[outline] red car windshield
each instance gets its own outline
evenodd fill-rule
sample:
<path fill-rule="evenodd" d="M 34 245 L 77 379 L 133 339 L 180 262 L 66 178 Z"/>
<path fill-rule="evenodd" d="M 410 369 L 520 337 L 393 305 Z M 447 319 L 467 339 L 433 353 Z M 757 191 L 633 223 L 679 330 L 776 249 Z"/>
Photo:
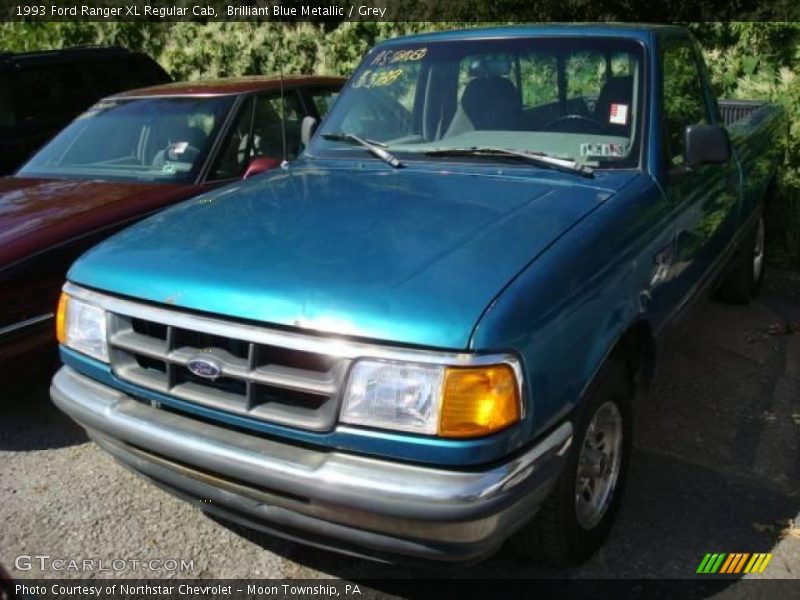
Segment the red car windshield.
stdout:
<path fill-rule="evenodd" d="M 75 120 L 31 158 L 18 172 L 17 176 L 67 178 L 76 178 L 183 183 L 194 181 L 233 102 L 233 97 L 200 98 L 196 97 L 115 99 L 101 101 Z"/>

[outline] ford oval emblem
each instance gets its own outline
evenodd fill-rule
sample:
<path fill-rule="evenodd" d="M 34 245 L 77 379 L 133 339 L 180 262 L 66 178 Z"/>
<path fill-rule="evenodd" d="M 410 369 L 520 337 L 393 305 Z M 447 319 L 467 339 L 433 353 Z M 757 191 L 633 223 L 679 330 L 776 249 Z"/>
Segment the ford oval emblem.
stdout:
<path fill-rule="evenodd" d="M 221 375 L 222 369 L 218 363 L 212 359 L 205 357 L 198 357 L 190 360 L 186 365 L 189 371 L 195 375 L 204 379 L 215 380 Z"/>

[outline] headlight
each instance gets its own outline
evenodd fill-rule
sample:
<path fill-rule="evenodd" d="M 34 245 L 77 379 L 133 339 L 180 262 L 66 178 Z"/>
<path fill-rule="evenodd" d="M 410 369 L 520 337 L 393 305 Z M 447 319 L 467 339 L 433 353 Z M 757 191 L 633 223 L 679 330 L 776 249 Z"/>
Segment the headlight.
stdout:
<path fill-rule="evenodd" d="M 59 303 L 56 319 L 57 339 L 63 345 L 86 354 L 104 362 L 108 362 L 108 354 L 106 334 L 106 312 L 100 308 L 62 293 Z"/>
<path fill-rule="evenodd" d="M 506 364 L 469 368 L 370 360 L 359 360 L 353 367 L 345 393 L 340 419 L 343 423 L 447 437 L 475 437 L 489 434 L 507 427 L 521 420 L 521 402 L 515 370 Z"/>

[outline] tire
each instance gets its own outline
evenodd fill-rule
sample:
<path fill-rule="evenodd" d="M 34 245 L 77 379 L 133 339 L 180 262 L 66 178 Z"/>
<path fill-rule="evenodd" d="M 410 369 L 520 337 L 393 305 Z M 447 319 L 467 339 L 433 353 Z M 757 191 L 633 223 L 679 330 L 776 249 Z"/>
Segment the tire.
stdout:
<path fill-rule="evenodd" d="M 555 486 L 531 522 L 524 526 L 511 540 L 519 556 L 526 561 L 560 567 L 572 566 L 582 563 L 597 551 L 610 533 L 625 487 L 632 445 L 632 417 L 631 408 L 632 392 L 625 363 L 611 358 L 598 375 L 584 399 L 578 416 L 569 459 Z M 579 469 L 583 474 L 590 466 L 585 449 L 587 440 L 597 440 L 597 422 L 590 433 L 590 428 L 598 415 L 603 415 L 607 425 L 619 418 L 618 427 L 621 438 L 618 445 L 613 444 L 613 436 L 605 436 L 606 447 L 617 447 L 618 462 L 607 458 L 603 467 L 594 462 L 596 468 L 616 469 L 616 475 L 608 490 L 605 502 L 599 503 L 595 512 L 587 511 L 586 494 L 580 494 L 584 502 L 578 503 Z"/>
<path fill-rule="evenodd" d="M 742 246 L 738 251 L 731 269 L 723 281 L 716 296 L 722 301 L 740 304 L 746 304 L 759 295 L 762 287 L 766 268 L 765 251 L 766 232 L 763 215 L 760 215 L 754 232 L 747 237 Z"/>

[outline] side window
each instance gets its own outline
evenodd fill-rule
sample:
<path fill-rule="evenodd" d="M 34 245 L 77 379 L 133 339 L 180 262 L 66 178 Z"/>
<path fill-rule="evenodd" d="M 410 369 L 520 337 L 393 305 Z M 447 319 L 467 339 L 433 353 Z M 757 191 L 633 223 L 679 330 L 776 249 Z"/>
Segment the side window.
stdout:
<path fill-rule="evenodd" d="M 574 53 L 568 56 L 565 62 L 565 69 L 567 93 L 567 98 L 596 99 L 606 80 L 606 59 L 600 52 L 586 51 Z"/>
<path fill-rule="evenodd" d="M 612 55 L 611 62 L 611 76 L 614 77 L 633 76 L 636 69 L 636 61 L 632 54 L 619 52 Z"/>
<path fill-rule="evenodd" d="M 279 94 L 263 95 L 256 97 L 253 125 L 253 139 L 252 156 L 266 156 L 276 158 L 282 158 L 283 141 L 282 120 L 285 120 L 287 147 L 287 156 L 289 160 L 295 159 L 300 150 L 300 132 L 304 111 L 296 92 L 286 91 L 283 104 Z M 285 116 L 283 109 L 285 102 Z"/>
<path fill-rule="evenodd" d="M 251 128 L 253 109 L 253 99 L 249 98 L 241 106 L 235 121 L 227 134 L 227 138 L 223 143 L 215 165 L 210 174 L 210 180 L 221 180 L 241 177 L 244 172 L 252 155 L 252 139 Z"/>
<path fill-rule="evenodd" d="M 676 42 L 668 42 L 662 53 L 663 86 L 663 103 L 665 134 L 664 146 L 669 166 L 681 166 L 684 161 L 684 134 L 686 126 L 707 122 L 707 113 L 706 104 L 695 55 L 692 47 L 688 41 L 681 40 Z"/>
<path fill-rule="evenodd" d="M 311 100 L 321 120 L 324 117 L 330 109 L 333 103 L 339 94 L 339 89 L 313 89 L 308 92 L 308 96 Z"/>
<path fill-rule="evenodd" d="M 532 54 L 520 57 L 520 69 L 522 88 L 522 100 L 524 108 L 532 108 L 557 103 L 559 98 L 557 57 L 552 54 Z"/>
<path fill-rule="evenodd" d="M 279 159 L 283 157 L 282 104 L 280 94 L 273 93 L 250 98 L 241 106 L 234 122 L 221 146 L 221 150 L 209 178 L 213 181 L 241 177 L 252 159 L 256 157 L 269 157 Z M 298 96 L 294 91 L 285 92 L 287 156 L 290 160 L 296 157 L 300 148 L 300 128 L 304 112 Z"/>

